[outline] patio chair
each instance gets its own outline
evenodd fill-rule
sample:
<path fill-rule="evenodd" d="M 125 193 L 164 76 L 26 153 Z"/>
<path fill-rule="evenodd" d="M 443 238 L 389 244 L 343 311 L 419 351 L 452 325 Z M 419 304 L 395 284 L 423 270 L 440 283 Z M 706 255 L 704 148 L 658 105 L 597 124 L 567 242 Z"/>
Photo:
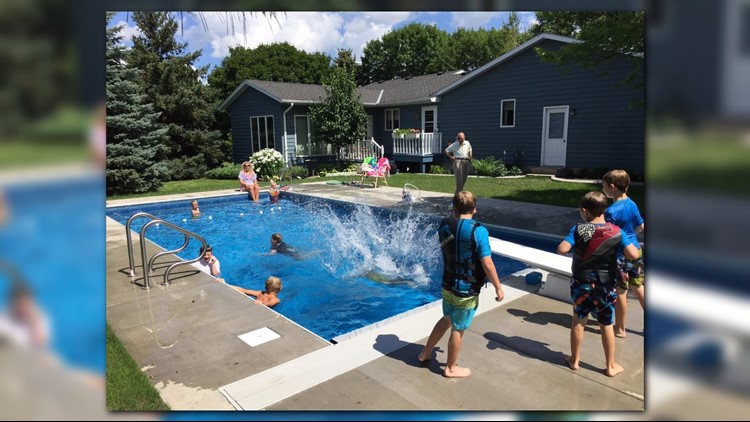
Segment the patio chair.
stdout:
<path fill-rule="evenodd" d="M 386 157 L 381 157 L 378 161 L 376 167 L 371 170 L 366 170 L 362 176 L 360 183 L 364 183 L 365 177 L 375 177 L 374 187 L 377 187 L 378 182 L 379 178 L 383 178 L 385 184 L 388 186 L 387 178 L 390 174 L 391 167 L 389 161 Z"/>

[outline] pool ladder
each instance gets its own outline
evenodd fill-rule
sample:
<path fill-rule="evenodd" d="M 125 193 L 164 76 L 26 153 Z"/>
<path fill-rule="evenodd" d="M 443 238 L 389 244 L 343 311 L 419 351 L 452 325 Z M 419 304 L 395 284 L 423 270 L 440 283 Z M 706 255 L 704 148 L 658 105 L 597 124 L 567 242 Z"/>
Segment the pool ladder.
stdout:
<path fill-rule="evenodd" d="M 202 246 L 201 250 L 205 250 L 207 244 L 204 238 L 197 234 L 145 212 L 138 212 L 130 217 L 126 224 L 126 236 L 127 238 L 130 276 L 133 280 L 136 274 L 135 269 L 131 230 L 132 221 L 140 217 L 152 219 L 143 226 L 140 232 L 140 240 L 142 263 L 144 278 L 143 289 L 151 289 L 150 280 L 153 275 L 153 267 L 156 259 L 162 256 L 170 254 L 176 254 L 184 250 L 187 246 L 191 237 L 195 238 L 201 242 Z M 169 227 L 184 234 L 184 241 L 181 247 L 175 250 L 158 252 L 147 260 L 146 245 L 146 233 L 149 228 L 157 224 Z M 190 260 L 178 262 L 170 265 L 164 273 L 162 285 L 169 285 L 169 275 L 174 268 L 183 265 L 191 264 L 200 260 L 201 256 Z"/>

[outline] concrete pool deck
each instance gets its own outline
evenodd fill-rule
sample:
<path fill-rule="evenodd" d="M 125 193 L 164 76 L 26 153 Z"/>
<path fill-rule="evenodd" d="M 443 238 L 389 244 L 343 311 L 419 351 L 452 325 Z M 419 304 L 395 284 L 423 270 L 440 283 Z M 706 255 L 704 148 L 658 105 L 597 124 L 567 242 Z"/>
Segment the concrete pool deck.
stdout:
<path fill-rule="evenodd" d="M 628 337 L 616 340 L 617 360 L 626 370 L 612 379 L 603 374 L 604 360 L 597 324 L 590 322 L 585 333 L 581 370 L 573 371 L 563 364 L 562 355 L 569 353 L 570 304 L 539 295 L 517 275 L 503 279 L 506 300 L 495 304 L 491 289 L 483 289 L 479 315 L 466 333 L 459 363 L 473 370 L 471 378 L 456 380 L 440 376 L 446 358 L 447 334 L 439 344 L 428 368 L 420 366 L 415 359 L 441 312 L 439 305 L 428 304 L 400 318 L 385 321 L 357 336 L 332 344 L 205 275 L 193 270 L 177 269 L 177 278 L 171 285 L 144 290 L 130 282 L 124 226 L 107 217 L 107 320 L 140 367 L 174 410 L 229 410 L 234 409 L 303 410 L 482 410 L 504 411 L 605 410 L 640 411 L 644 408 L 644 314 L 637 301 L 629 300 Z M 477 221 L 562 236 L 579 217 L 577 209 L 479 198 Z M 383 186 L 373 189 L 317 183 L 293 186 L 293 192 L 385 207 L 397 207 L 401 197 L 401 188 Z M 451 195 L 421 191 L 424 203 L 417 208 L 445 216 Z M 107 206 L 190 198 L 239 193 L 229 190 L 200 194 L 185 194 L 166 197 L 108 201 Z M 253 347 L 238 339 L 239 335 L 267 327 L 281 337 Z M 135 282 L 143 282 L 137 274 Z"/>

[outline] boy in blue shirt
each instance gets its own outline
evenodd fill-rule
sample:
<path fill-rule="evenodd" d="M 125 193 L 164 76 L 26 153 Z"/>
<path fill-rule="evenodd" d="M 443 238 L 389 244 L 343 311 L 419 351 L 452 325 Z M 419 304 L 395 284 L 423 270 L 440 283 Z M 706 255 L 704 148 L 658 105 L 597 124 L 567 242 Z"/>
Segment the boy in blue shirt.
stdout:
<path fill-rule="evenodd" d="M 451 328 L 444 376 L 451 378 L 467 377 L 471 375 L 471 369 L 457 366 L 457 360 L 460 353 L 464 331 L 470 326 L 479 303 L 478 299 L 479 291 L 489 278 L 496 291 L 496 301 L 502 301 L 504 294 L 492 259 L 487 229 L 471 219 L 476 211 L 476 201 L 472 192 L 462 191 L 453 197 L 453 207 L 454 217 L 449 217 L 442 220 L 438 232 L 444 260 L 444 268 L 441 289 L 443 300 L 443 316 L 435 325 L 422 352 L 418 356 L 419 363 L 426 364 L 431 358 L 432 350 L 449 328 Z"/>
<path fill-rule="evenodd" d="M 615 317 L 615 336 L 622 338 L 626 337 L 625 323 L 627 310 L 627 293 L 629 289 L 635 293 L 643 310 L 644 308 L 644 270 L 642 249 L 637 239 L 637 234 L 643 231 L 645 227 L 643 219 L 636 204 L 628 197 L 627 192 L 630 182 L 629 175 L 623 170 L 616 169 L 606 173 L 602 178 L 603 191 L 608 198 L 615 199 L 605 212 L 605 221 L 615 224 L 621 228 L 624 233 L 639 251 L 639 256 L 634 260 L 626 259 L 621 253 L 617 255 L 621 274 L 621 278 L 618 287 L 618 298 Z"/>

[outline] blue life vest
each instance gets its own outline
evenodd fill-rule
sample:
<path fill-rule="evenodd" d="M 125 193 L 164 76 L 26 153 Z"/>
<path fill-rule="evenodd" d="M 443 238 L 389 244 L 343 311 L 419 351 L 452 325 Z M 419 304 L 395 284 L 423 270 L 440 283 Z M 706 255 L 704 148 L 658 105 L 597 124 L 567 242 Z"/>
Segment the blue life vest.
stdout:
<path fill-rule="evenodd" d="M 469 297 L 478 295 L 481 288 L 486 283 L 486 276 L 477 251 L 477 247 L 474 235 L 475 231 L 481 224 L 473 220 L 467 219 L 458 219 L 449 217 L 442 219 L 438 232 L 444 259 L 444 268 L 441 288 L 451 291 L 457 297 Z"/>

